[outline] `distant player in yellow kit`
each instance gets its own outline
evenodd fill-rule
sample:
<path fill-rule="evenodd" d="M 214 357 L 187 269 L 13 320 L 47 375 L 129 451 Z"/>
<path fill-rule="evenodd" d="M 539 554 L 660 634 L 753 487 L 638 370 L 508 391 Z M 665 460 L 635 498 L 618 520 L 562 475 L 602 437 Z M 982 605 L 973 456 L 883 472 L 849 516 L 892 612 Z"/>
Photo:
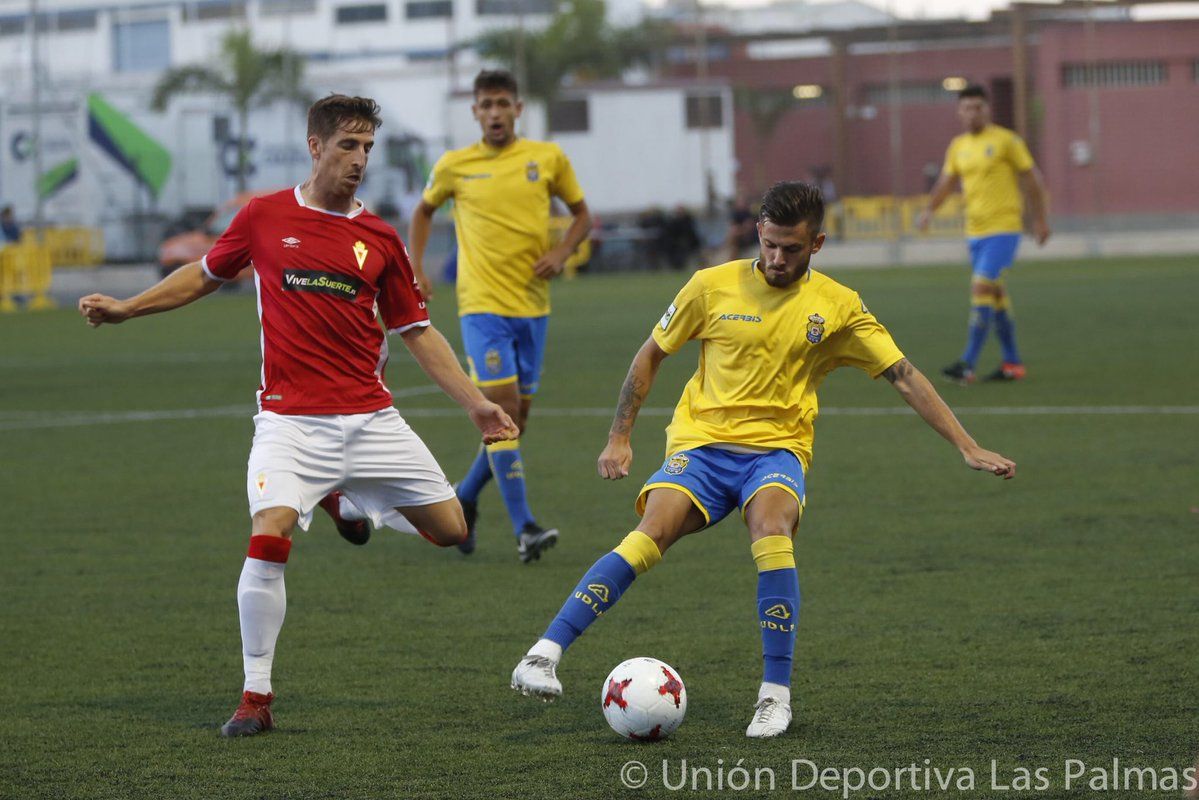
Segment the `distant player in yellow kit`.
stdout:
<path fill-rule="evenodd" d="M 1013 381 L 1025 378 L 1026 370 L 1017 348 L 1010 301 L 1004 281 L 1004 272 L 1012 265 L 1023 228 L 1022 192 L 1031 210 L 1033 235 L 1040 246 L 1050 238 L 1043 181 L 1023 140 L 1011 130 L 992 124 L 986 90 L 974 84 L 959 92 L 957 114 L 966 131 L 953 139 L 947 151 L 943 171 L 932 189 L 928 206 L 917 219 L 917 228 L 926 230 L 933 212 L 953 191 L 959 181 L 966 203 L 966 226 L 973 271 L 971 287 L 972 307 L 966 347 L 958 361 L 941 370 L 947 379 L 964 385 L 975 381 L 975 365 L 993 322 L 1002 350 L 1002 364 L 985 379 L 992 381 Z"/>
<path fill-rule="evenodd" d="M 408 240 L 412 264 L 422 290 L 429 296 L 431 287 L 422 265 L 434 210 L 452 197 L 458 244 L 458 304 L 463 340 L 474 380 L 486 397 L 504 407 L 523 432 L 540 379 L 550 307 L 548 281 L 561 273 L 567 259 L 585 239 L 591 227 L 591 216 L 571 164 L 558 144 L 519 138 L 514 125 L 523 108 L 515 79 L 506 71 L 482 71 L 475 80 L 473 112 L 484 134 L 479 143 L 444 154 L 434 167 L 420 203 L 413 215 Z M 519 439 L 490 445 L 481 450 L 456 490 L 468 523 L 469 536 L 459 549 L 468 554 L 475 549 L 478 493 L 494 474 L 513 526 L 521 561 L 528 564 L 556 542 L 559 531 L 538 526 L 528 504 Z M 565 203 L 573 218 L 560 243 L 550 247 L 549 226 L 551 203 L 555 196 Z"/>
<path fill-rule="evenodd" d="M 564 650 L 680 538 L 713 525 L 739 507 L 749 532 L 750 548 L 759 573 L 757 607 L 762 640 L 763 678 L 747 736 L 764 739 L 782 734 L 791 722 L 790 685 L 800 596 L 792 543 L 805 501 L 805 474 L 810 464 L 819 384 L 836 367 L 855 366 L 874 377 L 885 376 L 926 423 L 957 448 L 968 467 L 1008 478 L 1015 476 L 1015 462 L 979 446 L 965 431 L 925 377 L 908 361 L 856 293 L 808 267 L 823 244 L 824 203 L 818 189 L 804 183 L 779 183 L 765 194 L 757 222 L 761 256 L 698 271 L 677 295 L 634 358 L 624 383 L 608 442 L 597 463 L 602 478 L 618 480 L 627 476 L 632 458 L 630 438 L 636 416 L 651 387 L 662 360 L 693 339 L 700 342 L 699 367 L 684 390 L 668 430 L 667 459 L 642 488 L 636 501 L 641 523 L 611 552 L 599 559 L 583 577 L 545 633 L 513 670 L 512 688 L 548 700 L 563 693 L 555 671 Z"/>

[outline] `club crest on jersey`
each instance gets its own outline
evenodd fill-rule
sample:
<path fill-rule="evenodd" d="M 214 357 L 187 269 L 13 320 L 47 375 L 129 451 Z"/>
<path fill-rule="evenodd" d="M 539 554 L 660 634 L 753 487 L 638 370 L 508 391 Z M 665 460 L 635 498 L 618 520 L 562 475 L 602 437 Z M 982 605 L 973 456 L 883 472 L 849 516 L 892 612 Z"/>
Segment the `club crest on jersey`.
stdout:
<path fill-rule="evenodd" d="M 364 266 L 368 253 L 368 248 L 361 240 L 354 242 L 353 250 L 359 269 L 362 270 Z"/>
<path fill-rule="evenodd" d="M 529 161 L 526 166 L 526 177 L 529 182 L 535 182 L 539 180 L 539 168 L 536 161 Z"/>
<path fill-rule="evenodd" d="M 267 482 L 267 475 L 263 472 L 256 474 L 255 483 L 260 498 L 264 496 Z"/>
<path fill-rule="evenodd" d="M 493 348 L 486 351 L 485 356 L 485 365 L 488 371 L 494 375 L 500 372 L 502 365 L 502 357 L 497 349 Z"/>
<path fill-rule="evenodd" d="M 298 248 L 301 242 L 298 238 L 291 236 L 281 239 L 281 241 L 285 248 L 290 248 L 294 249 Z"/>
<path fill-rule="evenodd" d="M 806 330 L 806 338 L 811 344 L 816 344 L 822 341 L 825 331 L 825 327 L 826 319 L 817 313 L 808 316 L 808 324 Z"/>
<path fill-rule="evenodd" d="M 670 457 L 662 470 L 669 475 L 681 475 L 689 464 L 689 457 L 683 454 L 677 454 Z"/>

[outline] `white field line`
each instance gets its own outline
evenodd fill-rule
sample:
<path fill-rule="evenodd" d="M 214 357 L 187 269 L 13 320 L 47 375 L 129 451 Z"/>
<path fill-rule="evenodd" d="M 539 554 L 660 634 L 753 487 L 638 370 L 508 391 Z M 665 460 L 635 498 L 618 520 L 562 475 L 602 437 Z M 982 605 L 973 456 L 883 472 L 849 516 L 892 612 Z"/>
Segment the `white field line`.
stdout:
<path fill-rule="evenodd" d="M 254 413 L 254 407 L 243 405 L 204 408 L 102 412 L 0 412 L 0 431 L 62 428 L 124 423 L 136 423 L 228 417 L 251 417 Z M 962 407 L 954 410 L 960 416 L 1182 416 L 1199 415 L 1199 406 L 1165 406 L 1135 405 L 1131 406 L 1014 406 Z M 825 407 L 819 412 L 823 416 L 847 416 L 880 417 L 910 415 L 915 413 L 904 407 Z M 612 408 L 584 407 L 570 408 L 536 407 L 533 413 L 541 417 L 607 418 L 614 412 Z M 413 418 L 456 417 L 464 413 L 455 407 L 432 408 L 399 408 L 403 416 Z M 433 385 L 398 390 L 392 394 L 398 398 L 438 393 L 439 389 Z M 640 416 L 667 417 L 674 413 L 672 407 L 648 407 L 640 409 Z"/>

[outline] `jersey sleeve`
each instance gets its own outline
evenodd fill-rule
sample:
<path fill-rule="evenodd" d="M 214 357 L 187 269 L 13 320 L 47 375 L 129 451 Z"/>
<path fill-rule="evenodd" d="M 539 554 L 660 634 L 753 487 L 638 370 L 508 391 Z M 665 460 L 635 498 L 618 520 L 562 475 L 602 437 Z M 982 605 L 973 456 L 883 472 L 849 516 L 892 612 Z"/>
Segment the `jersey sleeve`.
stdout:
<path fill-rule="evenodd" d="M 853 299 L 853 307 L 844 326 L 830 339 L 833 349 L 834 367 L 853 366 L 867 372 L 872 378 L 876 378 L 884 371 L 905 357 L 897 346 L 889 333 L 868 310 L 856 293 Z"/>
<path fill-rule="evenodd" d="M 251 202 L 237 212 L 228 227 L 201 261 L 202 268 L 208 276 L 221 282 L 233 279 L 240 271 L 251 263 L 250 234 L 250 224 L 249 219 L 255 204 Z"/>
<path fill-rule="evenodd" d="M 430 206 L 439 207 L 454 194 L 453 176 L 447 161 L 448 153 L 439 158 L 433 167 L 422 195 L 422 200 Z"/>
<path fill-rule="evenodd" d="M 950 144 L 946 151 L 945 159 L 943 164 L 942 171 L 945 174 L 957 177 L 960 173 L 956 166 L 956 145 L 957 141 L 955 138 Z"/>
<path fill-rule="evenodd" d="M 706 295 L 702 280 L 697 272 L 681 290 L 653 329 L 652 335 L 656 343 L 668 354 L 675 353 L 689 340 L 702 336 L 706 321 Z"/>
<path fill-rule="evenodd" d="M 426 326 L 430 324 L 425 301 L 415 278 L 403 244 L 396 235 L 391 242 L 393 253 L 382 275 L 378 300 L 379 312 L 388 333 L 401 333 L 415 327 Z"/>
<path fill-rule="evenodd" d="M 561 149 L 557 148 L 557 163 L 554 172 L 554 179 L 550 189 L 552 194 L 560 199 L 569 206 L 584 200 L 584 193 L 578 182 L 574 169 L 569 159 Z"/>
<path fill-rule="evenodd" d="M 1023 173 L 1029 171 L 1034 165 L 1034 161 L 1024 141 L 1020 136 L 1013 134 L 1009 143 L 1007 156 L 1009 161 L 1017 172 Z"/>

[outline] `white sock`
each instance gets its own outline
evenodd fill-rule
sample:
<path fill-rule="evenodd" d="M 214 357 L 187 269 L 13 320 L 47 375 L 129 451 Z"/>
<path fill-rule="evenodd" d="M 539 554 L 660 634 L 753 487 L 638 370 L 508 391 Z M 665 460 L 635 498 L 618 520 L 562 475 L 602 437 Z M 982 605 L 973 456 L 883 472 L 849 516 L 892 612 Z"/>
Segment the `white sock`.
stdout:
<path fill-rule="evenodd" d="M 360 520 L 367 518 L 343 493 L 339 499 L 339 513 L 342 518 L 346 520 Z"/>
<path fill-rule="evenodd" d="M 547 658 L 556 664 L 560 661 L 563 653 L 563 649 L 561 645 L 548 639 L 542 638 L 528 651 L 526 655 L 533 656 L 542 656 Z"/>
<path fill-rule="evenodd" d="M 758 695 L 758 700 L 768 697 L 774 698 L 785 705 L 790 706 L 791 696 L 790 687 L 775 683 L 763 682 L 760 687 Z"/>
<path fill-rule="evenodd" d="M 237 594 L 242 641 L 245 678 L 244 690 L 262 694 L 271 694 L 271 672 L 276 642 L 284 620 L 286 607 L 286 595 L 284 581 L 284 564 L 247 557 L 239 581 Z"/>

